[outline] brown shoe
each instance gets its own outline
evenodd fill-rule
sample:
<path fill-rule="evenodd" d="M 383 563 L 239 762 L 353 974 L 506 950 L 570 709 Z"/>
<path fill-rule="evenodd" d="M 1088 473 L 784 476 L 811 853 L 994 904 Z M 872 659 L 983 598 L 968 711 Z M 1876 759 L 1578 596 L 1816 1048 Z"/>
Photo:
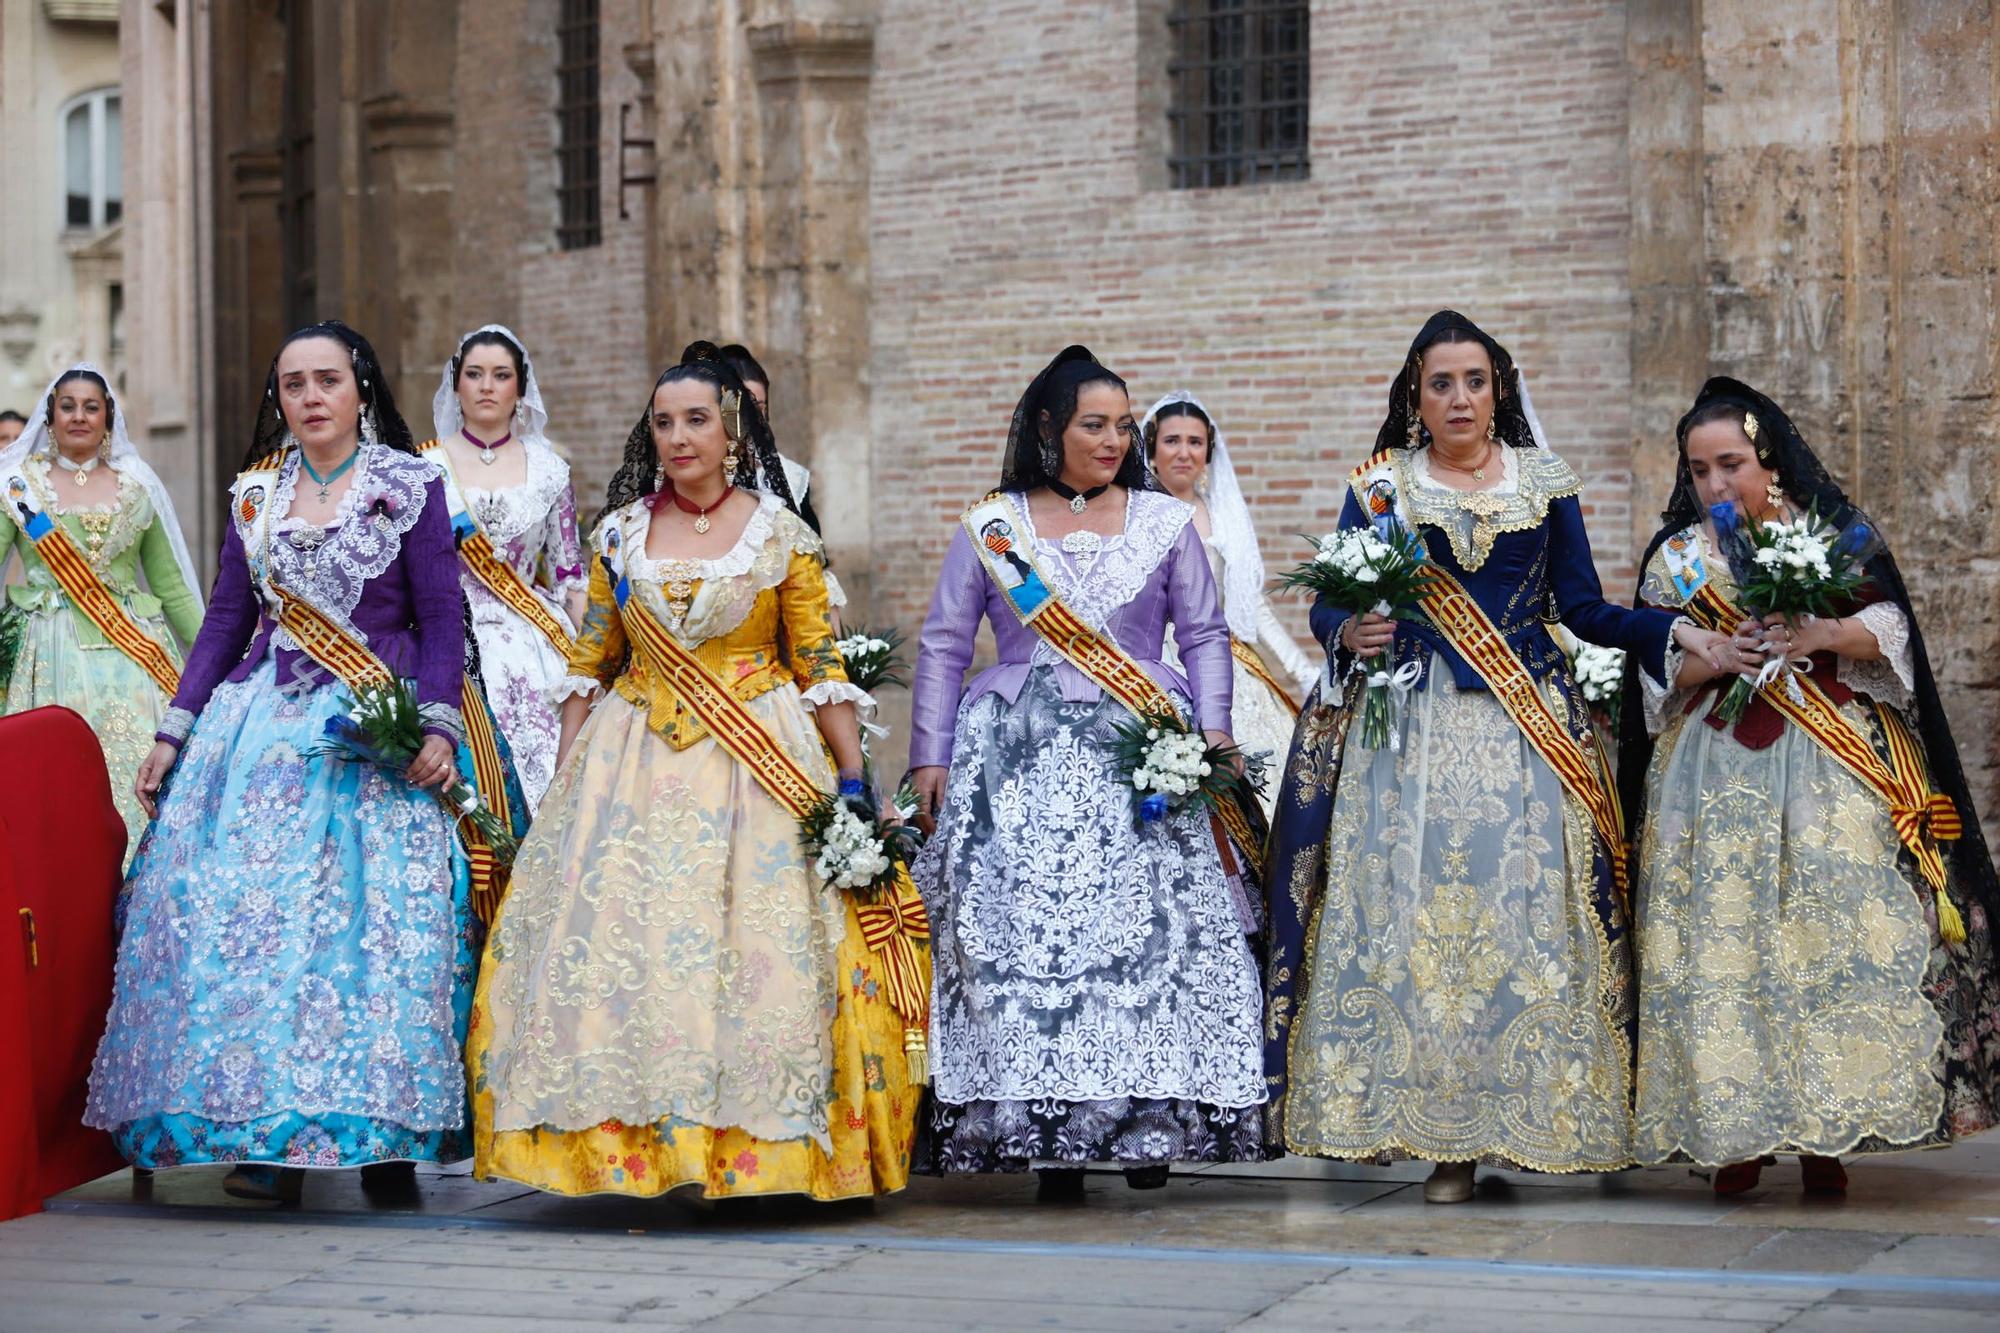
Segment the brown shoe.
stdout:
<path fill-rule="evenodd" d="M 1754 1188 L 1759 1184 L 1763 1162 L 1754 1160 L 1729 1164 L 1718 1169 L 1713 1178 L 1713 1191 L 1717 1197 L 1726 1197 L 1742 1193 Z"/>
<path fill-rule="evenodd" d="M 1804 1191 L 1808 1193 L 1831 1194 L 1845 1194 L 1848 1187 L 1848 1177 L 1839 1159 L 1835 1157 L 1801 1155 L 1800 1161 Z"/>
<path fill-rule="evenodd" d="M 1474 1196 L 1476 1164 L 1470 1161 L 1455 1162 L 1438 1162 L 1424 1186 L 1424 1198 L 1427 1203 L 1440 1204 L 1452 1204 L 1470 1201 Z"/>

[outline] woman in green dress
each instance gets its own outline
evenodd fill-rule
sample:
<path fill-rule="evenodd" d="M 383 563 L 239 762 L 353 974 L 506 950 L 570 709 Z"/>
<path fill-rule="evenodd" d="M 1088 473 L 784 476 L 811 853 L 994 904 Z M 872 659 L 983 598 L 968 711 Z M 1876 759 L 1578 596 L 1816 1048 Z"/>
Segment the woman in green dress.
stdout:
<path fill-rule="evenodd" d="M 173 689 L 161 677 L 177 675 L 182 659 L 174 638 L 191 643 L 204 615 L 196 577 L 169 498 L 157 474 L 138 456 L 102 372 L 83 362 L 56 377 L 21 436 L 0 455 L 0 550 L 20 553 L 25 580 L 7 588 L 5 609 L 0 614 L 0 671 L 5 673 L 7 714 L 52 704 L 70 708 L 88 720 L 104 749 L 113 792 L 128 830 L 127 860 L 147 822 L 130 782 L 150 748 Z M 44 515 L 54 527 L 38 541 L 34 535 Z M 95 612 L 78 602 L 77 592 L 96 604 Z"/>

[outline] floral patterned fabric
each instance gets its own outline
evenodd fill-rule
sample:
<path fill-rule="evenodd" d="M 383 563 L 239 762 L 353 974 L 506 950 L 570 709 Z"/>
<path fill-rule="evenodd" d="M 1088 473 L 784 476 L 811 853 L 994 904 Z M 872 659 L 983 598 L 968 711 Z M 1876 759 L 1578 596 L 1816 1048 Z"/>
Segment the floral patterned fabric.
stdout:
<path fill-rule="evenodd" d="M 1686 709 L 1687 695 L 1648 693 L 1648 714 L 1659 735 L 1646 786 L 1646 813 L 1634 880 L 1639 970 L 1638 1154 L 1642 1160 L 1724 1164 L 1778 1152 L 1832 1155 L 1935 1144 L 1991 1127 L 2000 1080 L 2000 978 L 1996 978 L 1991 927 L 1978 905 L 1960 897 L 1970 938 L 1960 947 L 1938 942 L 1933 894 L 1917 875 L 1880 800 L 1803 731 L 1788 724 L 1773 744 L 1755 750 Z M 1671 609 L 1684 604 L 1661 555 L 1643 575 L 1642 601 Z M 1880 724 L 1865 694 L 1839 706 L 1886 758 Z M 1704 569 L 1726 597 L 1736 596 L 1725 562 L 1708 559 Z M 1899 706 L 1908 698 L 1887 669 L 1876 676 Z M 1861 689 L 1867 678 L 1842 669 L 1842 682 Z M 1893 663 L 1900 638 L 1884 644 Z"/>
<path fill-rule="evenodd" d="M 525 841 L 486 955 L 469 1054 L 475 1084 L 476 1171 L 559 1193 L 657 1194 L 689 1183 L 712 1195 L 800 1192 L 822 1199 L 869 1195 L 903 1186 L 918 1100 L 905 1066 L 903 1024 L 882 993 L 881 972 L 842 895 L 811 874 L 793 816 L 703 729 L 691 738 L 687 709 L 640 659 L 627 657 L 620 613 L 601 562 L 593 562 L 589 613 L 569 670 L 582 687 L 619 672 L 578 736 Z M 860 695 L 819 651 L 830 644 L 824 585 L 810 532 L 788 511 L 762 505 L 733 552 L 714 561 L 690 562 L 684 611 L 673 610 L 668 576 L 643 556 L 644 524 L 599 529 L 599 550 L 619 531 L 634 595 L 685 643 L 745 667 L 725 678 L 767 682 L 745 705 L 814 782 L 831 791 L 835 776 L 807 705 Z M 781 622 L 793 649 L 779 650 Z"/>
<path fill-rule="evenodd" d="M 27 571 L 23 582 L 7 588 L 7 615 L 22 620 L 22 642 L 6 687 L 5 712 L 14 713 L 52 704 L 70 708 L 88 720 L 104 750 L 113 797 L 128 829 L 126 861 L 129 866 L 148 820 L 133 790 L 133 781 L 169 703 L 156 682 L 72 605 L 28 539 L 11 519 L 0 513 L 0 550 L 15 546 Z M 41 510 L 52 514 L 93 569 L 142 631 L 159 643 L 178 666 L 181 656 L 174 639 L 190 644 L 200 628 L 202 608 L 196 591 L 187 585 L 143 483 L 120 473 L 117 506 L 96 511 L 59 512 L 50 491 L 47 455 L 34 455 L 22 467 Z M 150 592 L 139 587 L 142 569 Z"/>
<path fill-rule="evenodd" d="M 196 723 L 131 871 L 112 1007 L 93 1070 L 86 1122 L 113 1131 L 135 1164 L 152 1167 L 228 1160 L 328 1166 L 397 1158 L 455 1160 L 462 1155 L 467 1098 L 459 1043 L 469 1009 L 476 928 L 446 818 L 433 796 L 372 765 L 306 755 L 345 693 L 334 685 L 281 694 L 268 658 L 247 681 L 219 686 Z"/>
<path fill-rule="evenodd" d="M 1624 938 L 1608 939 L 1596 907 L 1606 861 L 1596 846 L 1591 820 L 1489 692 L 1458 689 L 1449 671 L 1432 670 L 1428 690 L 1409 696 L 1393 748 L 1365 750 L 1350 730 L 1327 835 L 1324 889 L 1308 931 L 1302 990 L 1290 1045 L 1286 1135 L 1293 1151 L 1360 1159 L 1478 1160 L 1545 1171 L 1608 1171 L 1631 1163 L 1629 977 Z M 1572 689 L 1553 693 L 1576 724 L 1585 714 Z"/>
<path fill-rule="evenodd" d="M 489 702 L 498 726 L 508 741 L 530 811 L 537 810 L 553 776 L 561 719 L 551 693 L 565 675 L 566 660 L 540 631 L 487 587 L 476 575 L 465 569 L 460 578 L 469 605 Z M 517 486 L 491 492 L 466 484 L 477 477 L 460 469 L 458 476 L 462 497 L 501 560 L 508 564 L 563 625 L 574 631 L 566 606 L 568 596 L 586 586 L 568 463 L 541 443 L 525 443 L 526 480 Z"/>
<path fill-rule="evenodd" d="M 1007 1173 L 1024 1171 L 1035 1165 L 1078 1165 L 1109 1161 L 1133 1166 L 1195 1161 L 1253 1161 L 1265 1158 L 1261 1107 L 1225 1108 L 1188 1100 L 1134 1097 L 1080 1102 L 1053 1100 L 977 1101 L 963 1106 L 930 1100 L 916 1151 L 919 1168 L 934 1173 Z"/>

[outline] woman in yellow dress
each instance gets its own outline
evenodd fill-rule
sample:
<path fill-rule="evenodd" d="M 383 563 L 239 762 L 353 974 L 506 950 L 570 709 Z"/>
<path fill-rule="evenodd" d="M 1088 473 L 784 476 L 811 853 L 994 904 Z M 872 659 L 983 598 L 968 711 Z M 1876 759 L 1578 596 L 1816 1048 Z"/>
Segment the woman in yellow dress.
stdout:
<path fill-rule="evenodd" d="M 883 961 L 864 943 L 853 905 L 813 872 L 794 814 L 769 792 L 758 772 L 713 738 L 699 700 L 670 684 L 661 657 L 685 649 L 818 791 L 865 794 L 856 707 L 869 697 L 847 681 L 831 635 L 820 543 L 794 510 L 763 414 L 710 344 L 697 343 L 658 380 L 593 535 L 587 614 L 568 668 L 556 777 L 517 858 L 511 891 L 489 936 L 468 1050 L 474 1083 L 476 1173 L 563 1194 L 610 1193 L 650 1196 L 693 1184 L 709 1197 L 801 1193 L 823 1200 L 870 1196 L 904 1186 L 919 1090 L 909 1079 L 903 1018 L 889 1005 Z M 743 488 L 761 474 L 767 491 Z"/>

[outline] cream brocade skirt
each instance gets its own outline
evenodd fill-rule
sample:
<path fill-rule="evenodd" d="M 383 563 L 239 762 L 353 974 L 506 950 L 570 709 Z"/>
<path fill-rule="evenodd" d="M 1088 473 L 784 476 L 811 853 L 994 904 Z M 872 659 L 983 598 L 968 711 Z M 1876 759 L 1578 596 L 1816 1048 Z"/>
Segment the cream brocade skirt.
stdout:
<path fill-rule="evenodd" d="M 1292 1152 L 1363 1160 L 1474 1160 L 1552 1172 L 1612 1170 L 1631 1163 L 1628 1061 L 1629 972 L 1623 942 L 1613 943 L 1598 915 L 1594 826 L 1490 692 L 1458 690 L 1446 663 L 1433 659 L 1426 689 L 1408 696 L 1399 724 L 1400 749 L 1365 750 L 1351 731 L 1329 825 L 1324 898 L 1307 930 L 1303 987 L 1291 1045 L 1286 1134 Z"/>
<path fill-rule="evenodd" d="M 918 1097 L 906 1078 L 902 1023 L 882 991 L 879 966 L 856 928 L 847 899 L 810 873 L 795 820 L 712 738 L 677 751 L 650 731 L 636 706 L 611 692 L 594 709 L 524 842 L 481 969 L 467 1054 L 474 1076 L 476 1171 L 556 1192 L 652 1195 L 686 1184 L 712 1195 L 802 1192 L 821 1199 L 870 1195 L 904 1185 Z M 830 790 L 835 778 L 816 727 L 795 686 L 787 683 L 746 704 L 815 782 Z"/>
<path fill-rule="evenodd" d="M 1899 842 L 1883 804 L 1807 735 L 1792 725 L 1767 749 L 1752 750 L 1695 718 L 1676 716 L 1660 735 L 1647 781 L 1647 814 L 1635 879 L 1640 1004 L 1637 1139 L 1640 1160 L 1726 1164 L 1780 1151 L 1839 1156 L 1872 1139 L 1882 1146 L 1912 1145 L 1936 1134 L 1947 1107 L 1940 1050 L 1946 1026 L 1926 992 L 1936 930 L 1930 891 L 1899 864 Z M 1840 710 L 1881 748 L 1880 725 L 1858 700 Z M 1983 920 L 1968 910 L 1972 950 L 1991 950 Z"/>

